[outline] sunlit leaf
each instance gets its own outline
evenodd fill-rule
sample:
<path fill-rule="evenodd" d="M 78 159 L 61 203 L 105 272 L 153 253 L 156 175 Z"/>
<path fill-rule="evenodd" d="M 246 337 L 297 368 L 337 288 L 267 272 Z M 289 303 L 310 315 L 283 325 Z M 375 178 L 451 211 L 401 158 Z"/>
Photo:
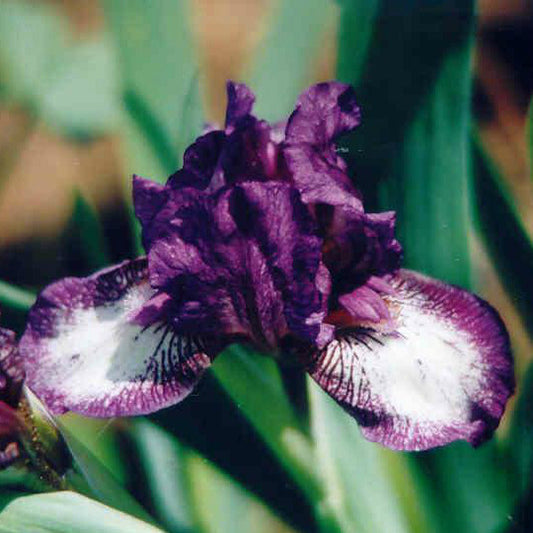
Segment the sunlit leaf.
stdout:
<path fill-rule="evenodd" d="M 64 426 L 60 426 L 61 432 L 66 441 L 74 459 L 74 466 L 67 473 L 67 483 L 72 486 L 79 492 L 95 498 L 104 503 L 129 514 L 151 523 L 152 519 L 142 507 L 113 476 L 105 466 Z"/>
<path fill-rule="evenodd" d="M 57 129 L 73 136 L 81 136 L 102 134 L 110 131 L 117 127 L 120 110 L 120 97 L 118 85 L 116 62 L 107 39 L 102 38 L 81 42 L 65 48 L 57 59 L 56 66 L 51 73 L 44 77 L 45 82 L 39 102 L 39 113 L 46 122 Z"/>
<path fill-rule="evenodd" d="M 313 502 L 320 494 L 320 489 L 314 476 L 313 458 L 311 444 L 303 432 L 299 423 L 283 389 L 281 381 L 273 360 L 249 352 L 241 346 L 233 346 L 223 356 L 218 358 L 213 367 L 214 374 L 229 395 L 238 406 L 275 455 L 306 494 Z"/>
<path fill-rule="evenodd" d="M 279 427 L 275 419 L 279 402 L 269 393 L 269 372 L 276 369 L 271 361 L 257 354 L 248 354 L 252 363 L 243 370 L 239 361 L 234 359 L 232 349 L 218 356 L 215 366 L 222 366 L 219 375 L 222 380 L 230 379 L 222 385 L 210 372 L 200 383 L 196 391 L 180 404 L 152 415 L 151 419 L 188 447 L 195 450 L 263 501 L 287 522 L 304 531 L 313 530 L 314 521 L 312 511 L 313 500 L 303 495 L 313 488 L 312 484 L 300 485 L 309 481 L 308 475 L 303 475 L 297 481 L 278 455 L 283 452 L 281 447 L 274 453 L 271 445 L 255 427 L 250 417 L 260 412 L 258 420 L 265 428 L 265 420 L 269 420 L 274 430 Z M 287 435 L 292 447 L 291 454 L 297 453 L 299 438 L 288 428 Z M 258 367 L 253 364 L 255 358 L 259 358 Z M 278 436 L 274 434 L 269 437 L 273 442 Z M 284 421 L 284 414 L 280 410 L 280 416 Z M 263 360 L 267 360 L 267 366 L 262 365 Z M 230 371 L 235 363 L 235 373 Z M 265 370 L 265 374 L 261 375 L 261 370 Z M 228 386 L 233 390 L 231 395 Z M 246 406 L 249 399 L 250 407 Z"/>
<path fill-rule="evenodd" d="M 267 35 L 260 44 L 250 66 L 247 79 L 257 96 L 256 112 L 257 116 L 274 121 L 283 119 L 292 111 L 297 97 L 313 80 L 313 70 L 322 51 L 327 30 L 331 29 L 335 14 L 334 4 L 327 0 L 280 0 L 270 17 Z"/>
<path fill-rule="evenodd" d="M 393 453 L 365 440 L 361 435 L 356 422 L 347 414 L 313 382 L 309 379 L 313 435 L 317 450 L 317 460 L 320 465 L 319 470 L 325 490 L 325 502 L 321 504 L 321 521 L 327 525 L 332 518 L 329 513 L 333 513 L 344 531 L 354 531 L 371 533 L 375 531 L 404 532 L 412 531 L 402 507 L 405 499 L 409 499 L 409 485 L 412 481 L 407 470 L 403 470 L 404 476 L 397 485 L 394 484 L 392 463 L 398 463 L 395 468 L 401 468 L 401 456 Z M 416 505 L 416 501 L 407 501 L 412 505 Z M 420 521 L 421 517 L 411 518 Z"/>
<path fill-rule="evenodd" d="M 87 449 L 94 458 L 100 462 L 122 486 L 126 479 L 126 462 L 121 455 L 120 440 L 118 432 L 116 428 L 115 419 L 101 419 L 89 418 L 70 412 L 61 416 L 60 420 L 63 428 L 71 435 L 75 435 L 77 440 Z"/>
<path fill-rule="evenodd" d="M 193 508 L 202 531 L 209 533 L 287 533 L 295 531 L 285 524 L 267 507 L 227 476 L 196 454 L 192 454 L 189 460 L 189 469 L 193 500 Z"/>
<path fill-rule="evenodd" d="M 161 530 L 142 521 L 83 496 L 72 492 L 65 491 L 52 493 L 22 496 L 8 493 L 0 494 L 0 533 L 20 533 L 24 532 L 41 533 L 141 533 L 161 533 Z"/>
<path fill-rule="evenodd" d="M 0 66 L 2 89 L 7 96 L 31 104 L 39 99 L 39 95 L 48 72 L 55 68 L 57 59 L 66 46 L 67 34 L 66 22 L 51 10 L 38 6 L 32 6 L 22 1 L 6 0 L 0 3 L 0 33 L 2 37 L 0 45 Z"/>
<path fill-rule="evenodd" d="M 125 123 L 128 129 L 133 128 L 137 131 L 127 133 L 129 160 L 133 171 L 156 180 L 164 181 L 169 173 L 176 170 L 186 143 L 190 138 L 191 127 L 198 135 L 201 129 L 201 112 L 192 112 L 191 105 L 200 108 L 200 99 L 193 94 L 197 91 L 197 67 L 190 30 L 188 0 L 163 0 L 148 3 L 143 0 L 108 0 L 103 3 L 109 27 L 115 39 L 122 75 L 123 92 L 127 109 L 134 119 Z M 150 152 L 136 153 L 148 137 Z M 188 123 L 184 124 L 182 119 L 187 119 Z"/>
<path fill-rule="evenodd" d="M 513 416 L 509 443 L 510 453 L 515 471 L 513 478 L 514 484 L 513 496 L 518 493 L 513 511 L 509 513 L 509 528 L 505 531 L 512 532 L 530 531 L 533 524 L 533 510 L 531 506 L 533 495 L 533 366 L 530 366 L 523 380 L 523 385 L 518 392 L 519 396 Z"/>
<path fill-rule="evenodd" d="M 148 420 L 139 419 L 134 422 L 130 430 L 130 434 L 139 459 L 142 478 L 136 480 L 136 485 L 143 484 L 142 488 L 138 487 L 153 510 L 153 514 L 169 533 L 182 533 L 193 530 L 193 521 L 189 489 L 189 482 L 187 468 L 188 450 L 171 435 Z"/>
<path fill-rule="evenodd" d="M 0 46 L 0 72 L 2 76 L 2 91 L 7 98 L 30 107 L 33 112 L 45 120 L 51 127 L 70 135 L 85 137 L 108 132 L 115 127 L 120 112 L 115 62 L 107 42 L 104 38 L 78 42 L 74 42 L 66 21 L 60 13 L 48 7 L 31 5 L 23 1 L 17 2 L 6 0 L 0 4 L 0 32 L 2 39 Z"/>

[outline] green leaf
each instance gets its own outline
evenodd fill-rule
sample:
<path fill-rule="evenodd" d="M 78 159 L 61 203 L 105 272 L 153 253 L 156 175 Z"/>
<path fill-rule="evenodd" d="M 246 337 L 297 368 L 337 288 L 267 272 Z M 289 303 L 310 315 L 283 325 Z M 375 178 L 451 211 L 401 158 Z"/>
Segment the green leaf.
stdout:
<path fill-rule="evenodd" d="M 509 531 L 527 531 L 531 523 L 532 515 L 531 503 L 533 495 L 533 366 L 530 366 L 522 382 L 522 387 L 518 390 L 519 397 L 513 415 L 509 440 L 509 449 L 514 468 L 512 495 L 519 494 L 512 515 L 514 528 L 510 528 Z"/>
<path fill-rule="evenodd" d="M 115 510 L 84 496 L 72 492 L 65 491 L 45 494 L 21 496 L 17 494 L 0 494 L 0 533 L 19 533 L 23 532 L 42 533 L 142 533 L 161 533 L 161 530 L 126 514 Z"/>
<path fill-rule="evenodd" d="M 339 52 L 339 77 L 355 85 L 362 109 L 363 124 L 349 142 L 349 156 L 367 204 L 372 209 L 395 209 L 398 219 L 398 235 L 405 251 L 405 264 L 409 267 L 468 288 L 471 284 L 468 238 L 472 226 L 469 199 L 472 187 L 470 152 L 472 61 L 474 15 L 473 2 L 415 0 L 408 3 L 383 0 L 376 15 L 360 1 L 343 10 L 342 28 L 356 27 L 358 10 L 365 14 L 362 20 L 373 21 L 372 29 L 364 32 L 365 38 L 371 32 L 365 59 L 352 58 L 354 42 L 342 31 Z M 433 531 L 493 531 L 504 522 L 510 501 L 510 482 L 496 444 L 492 443 L 477 451 L 461 444 L 411 458 L 409 468 L 413 473 L 414 485 Z"/>
<path fill-rule="evenodd" d="M 115 62 L 105 37 L 74 44 L 65 19 L 59 13 L 48 7 L 7 0 L 0 4 L 0 33 L 2 37 L 0 48 L 0 72 L 2 76 L 2 90 L 8 98 L 31 107 L 34 112 L 46 121 L 48 125 L 67 134 L 82 137 L 97 135 L 110 131 L 116 126 L 120 108 Z"/>
<path fill-rule="evenodd" d="M 355 85 L 363 116 L 363 124 L 352 137 L 348 154 L 356 170 L 358 181 L 370 209 L 396 209 L 398 218 L 398 235 L 404 247 L 406 265 L 467 287 L 470 281 L 467 235 L 470 222 L 468 201 L 469 141 L 471 78 L 470 68 L 473 38 L 473 7 L 471 2 L 446 1 L 437 3 L 424 0 L 402 3 L 391 0 L 383 0 L 376 16 L 370 6 L 362 7 L 363 2 L 354 3 L 353 8 L 343 10 L 341 40 L 339 44 L 339 78 Z M 369 50 L 363 62 L 358 55 L 352 60 L 354 39 L 346 39 L 346 28 L 363 24 L 357 17 L 358 9 L 363 12 L 363 21 L 373 22 L 372 34 L 368 42 L 369 28 L 362 32 L 365 40 L 362 46 Z"/>
<path fill-rule="evenodd" d="M 366 441 L 361 435 L 355 420 L 346 413 L 309 378 L 308 383 L 311 403 L 313 437 L 316 444 L 318 469 L 322 477 L 322 482 L 325 492 L 325 498 L 319 505 L 321 523 L 327 528 L 332 517 L 332 513 L 341 526 L 341 531 L 354 531 L 371 533 L 375 531 L 404 532 L 416 530 L 411 528 L 402 506 L 406 500 L 413 507 L 411 521 L 419 528 L 424 519 L 417 507 L 417 501 L 409 493 L 409 486 L 412 481 L 409 476 L 409 472 L 401 462 L 402 456 Z"/>
<path fill-rule="evenodd" d="M 153 520 L 137 501 L 126 491 L 103 464 L 68 430 L 66 426 L 60 423 L 59 427 L 75 461 L 74 468 L 68 471 L 66 475 L 68 485 L 73 487 L 77 491 L 95 498 L 104 503 L 124 512 L 137 517 L 148 522 L 153 522 Z"/>
<path fill-rule="evenodd" d="M 293 109 L 297 97 L 309 84 L 313 79 L 313 67 L 316 67 L 317 59 L 322 48 L 326 32 L 331 29 L 335 13 L 333 4 L 327 0 L 281 0 L 272 13 L 267 36 L 259 45 L 257 54 L 253 57 L 247 78 L 250 86 L 258 98 L 255 110 L 258 116 L 273 121 L 284 119 Z"/>
<path fill-rule="evenodd" d="M 348 0 L 339 1 L 341 7 L 339 29 L 339 52 L 337 60 L 337 71 L 339 78 L 350 80 L 353 82 L 359 79 L 365 60 L 368 54 L 368 47 L 373 34 L 375 20 L 379 11 L 380 4 L 379 0 L 356 1 Z"/>
<path fill-rule="evenodd" d="M 321 489 L 315 476 L 311 444 L 297 419 L 284 391 L 280 378 L 273 360 L 251 352 L 239 345 L 235 345 L 226 351 L 223 356 L 217 358 L 212 368 L 214 374 L 223 387 L 294 480 L 306 494 L 312 503 L 321 496 Z"/>
<path fill-rule="evenodd" d="M 159 520 L 169 532 L 181 533 L 196 530 L 217 532 L 278 531 L 289 531 L 288 527 L 279 519 L 254 495 L 247 491 L 218 468 L 196 452 L 181 444 L 170 434 L 147 420 L 138 420 L 133 425 L 131 434 L 143 468 L 143 477 L 148 485 L 149 499 Z"/>
<path fill-rule="evenodd" d="M 531 179 L 533 179 L 533 97 L 529 105 L 529 110 L 527 114 L 527 142 L 529 150 L 529 172 L 531 176 Z"/>
<path fill-rule="evenodd" d="M 489 155 L 483 149 L 480 140 L 476 139 L 474 156 L 474 186 L 477 211 L 477 220 L 482 238 L 497 269 L 501 280 L 508 293 L 512 296 L 513 302 L 524 319 L 529 331 L 533 332 L 533 306 L 530 299 L 531 287 L 531 273 L 533 269 L 533 242 L 525 227 L 511 193 L 503 177 Z"/>
<path fill-rule="evenodd" d="M 66 47 L 58 58 L 54 70 L 44 77 L 44 83 L 39 100 L 39 113 L 49 125 L 72 136 L 82 137 L 103 134 L 117 128 L 120 112 L 120 96 L 118 83 L 116 62 L 109 43 L 104 37 Z"/>
<path fill-rule="evenodd" d="M 88 274 L 109 264 L 109 256 L 102 226 L 95 211 L 79 191 L 75 191 L 75 198 L 72 215 L 69 223 L 65 231 L 65 237 L 68 256 L 74 256 L 76 262 L 83 262 L 86 271 L 82 274 Z"/>
<path fill-rule="evenodd" d="M 176 170 L 192 129 L 195 135 L 201 132 L 201 110 L 197 84 L 197 68 L 189 21 L 189 6 L 187 0 L 161 0 L 157 2 L 147 2 L 143 0 L 106 0 L 103 5 L 106 17 L 115 40 L 122 74 L 123 92 L 125 96 L 127 109 L 134 119 L 125 123 L 126 128 L 135 131 L 126 132 L 126 140 L 133 171 L 160 181 L 166 179 L 167 174 Z M 142 143 L 146 144 L 146 135 L 151 146 L 149 150 L 138 151 Z M 164 147 L 165 156 L 161 157 L 161 143 Z M 183 119 L 189 120 L 185 125 Z"/>
<path fill-rule="evenodd" d="M 197 451 L 265 502 L 289 523 L 304 531 L 312 529 L 314 522 L 311 508 L 313 500 L 306 500 L 303 492 L 307 487 L 300 489 L 280 463 L 278 458 L 248 420 L 253 411 L 231 400 L 230 396 L 209 371 L 201 381 L 196 391 L 180 404 L 152 415 L 151 419 L 177 438 L 180 442 Z M 260 396 L 263 392 L 263 411 L 268 411 L 273 403 L 263 384 L 268 375 L 260 376 L 258 381 L 254 374 L 240 372 L 240 364 L 236 362 L 235 373 L 232 378 L 231 372 L 232 350 L 218 356 L 215 365 L 224 365 L 229 380 L 240 381 L 235 386 L 237 390 L 242 392 L 242 401 L 246 401 L 245 388 L 256 389 L 255 401 L 259 406 Z M 255 354 L 251 358 L 262 360 L 267 358 Z M 266 369 L 273 369 L 275 365 L 269 364 Z"/>
<path fill-rule="evenodd" d="M 67 431 L 69 435 L 75 435 L 76 438 L 99 463 L 108 470 L 111 475 L 123 486 L 126 479 L 126 461 L 121 452 L 121 444 L 120 435 L 115 419 L 108 419 L 90 418 L 71 412 L 67 412 L 59 418 L 63 431 Z"/>
<path fill-rule="evenodd" d="M 295 531 L 281 521 L 273 512 L 250 493 L 246 491 L 234 481 L 197 454 L 191 454 L 189 461 L 189 468 L 193 501 L 193 505 L 201 530 L 207 533 L 269 533 L 273 531 L 281 533 L 288 533 Z"/>
<path fill-rule="evenodd" d="M 21 312 L 26 312 L 34 303 L 36 296 L 31 292 L 0 280 L 0 309 L 3 307 L 8 309 L 12 309 Z"/>
<path fill-rule="evenodd" d="M 0 4 L 0 32 L 2 39 L 0 46 L 0 69 L 3 91 L 9 96 L 25 103 L 33 103 L 39 99 L 43 81 L 49 71 L 53 69 L 58 56 L 62 53 L 66 45 L 67 35 L 67 30 L 65 21 L 51 10 L 40 6 L 31 6 L 25 2 L 6 0 Z"/>
<path fill-rule="evenodd" d="M 143 491 L 156 518 L 169 533 L 182 533 L 193 529 L 194 519 L 191 512 L 191 497 L 189 493 L 188 474 L 187 470 L 188 450 L 182 445 L 170 434 L 146 419 L 138 419 L 133 422 L 129 432 L 139 458 L 143 481 L 147 484 Z"/>

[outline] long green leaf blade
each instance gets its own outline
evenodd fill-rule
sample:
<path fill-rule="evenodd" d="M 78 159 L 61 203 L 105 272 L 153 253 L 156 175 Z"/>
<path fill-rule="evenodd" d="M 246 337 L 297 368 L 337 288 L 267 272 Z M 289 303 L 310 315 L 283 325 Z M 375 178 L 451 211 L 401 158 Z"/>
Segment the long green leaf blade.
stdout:
<path fill-rule="evenodd" d="M 17 494 L 0 494 L 0 533 L 6 533 L 96 533 L 163 533 L 161 530 L 144 522 L 76 493 L 65 491 L 53 493 L 21 496 Z"/>
<path fill-rule="evenodd" d="M 257 116 L 273 121 L 282 120 L 292 111 L 298 94 L 303 91 L 313 78 L 313 68 L 316 64 L 327 30 L 331 28 L 335 13 L 333 3 L 327 0 L 281 0 L 272 14 L 267 37 L 259 44 L 258 53 L 254 56 L 247 80 L 257 96 L 256 112 Z"/>
<path fill-rule="evenodd" d="M 148 3 L 143 0 L 105 0 L 104 5 L 106 17 L 115 40 L 121 68 L 126 107 L 131 117 L 126 123 L 126 134 L 132 171 L 161 181 L 179 165 L 183 151 L 193 136 L 200 132 L 202 116 L 197 84 L 197 68 L 189 21 L 189 2 L 185 0 L 163 0 Z M 147 135 L 152 148 L 147 151 L 145 140 Z"/>

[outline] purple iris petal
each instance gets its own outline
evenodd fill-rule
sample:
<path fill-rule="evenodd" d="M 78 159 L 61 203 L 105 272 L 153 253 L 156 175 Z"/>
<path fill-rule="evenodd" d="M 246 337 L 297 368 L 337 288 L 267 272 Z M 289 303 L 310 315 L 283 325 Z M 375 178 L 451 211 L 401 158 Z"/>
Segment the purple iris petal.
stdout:
<path fill-rule="evenodd" d="M 178 320 L 190 330 L 207 331 L 220 335 L 244 335 L 262 347 L 275 348 L 278 340 L 289 332 L 313 343 L 321 333 L 322 321 L 326 314 L 329 291 L 329 274 L 321 263 L 322 240 L 317 236 L 313 218 L 299 197 L 298 191 L 285 182 L 248 182 L 232 186 L 211 195 L 195 189 L 173 190 L 167 202 L 149 224 L 143 225 L 143 235 L 148 252 L 151 284 L 172 295 Z M 150 191 L 150 186 L 137 179 L 135 198 L 142 198 L 142 190 Z"/>
<path fill-rule="evenodd" d="M 309 372 L 322 388 L 358 420 L 365 437 L 394 449 L 420 450 L 442 445 L 457 439 L 464 439 L 477 446 L 491 436 L 498 424 L 508 399 L 514 388 L 513 368 L 508 336 L 501 319 L 489 305 L 468 292 L 409 271 L 401 271 L 387 280 L 394 292 L 384 298 L 396 323 L 394 332 L 383 332 L 370 326 L 339 330 L 335 340 L 320 352 L 309 368 Z"/>
<path fill-rule="evenodd" d="M 226 118 L 225 123 L 227 131 L 228 130 L 236 126 L 240 120 L 249 116 L 252 110 L 255 100 L 255 96 L 251 90 L 243 83 L 236 83 L 231 81 L 227 83 L 227 95 L 228 101 L 226 113 Z"/>
<path fill-rule="evenodd" d="M 325 233 L 324 260 L 333 275 L 334 283 L 334 291 L 338 294 L 349 292 L 355 288 L 363 285 L 370 276 L 380 276 L 397 270 L 400 266 L 402 254 L 401 246 L 394 236 L 395 216 L 394 212 L 387 212 L 376 214 L 355 214 L 336 209 L 331 220 L 323 224 Z"/>
<path fill-rule="evenodd" d="M 347 174 L 345 161 L 337 154 L 334 142 L 339 136 L 356 128 L 360 122 L 360 112 L 355 100 L 353 89 L 349 86 L 335 82 L 329 82 L 312 86 L 299 97 L 296 108 L 288 121 L 283 151 L 292 180 L 301 192 L 304 202 L 316 204 L 321 203 L 353 209 L 357 212 L 363 212 L 362 203 Z"/>
<path fill-rule="evenodd" d="M 211 183 L 216 173 L 220 174 L 222 170 L 221 167 L 220 158 L 226 142 L 226 135 L 224 131 L 214 130 L 206 133 L 197 139 L 185 152 L 184 157 L 183 168 L 171 175 L 167 183 L 170 187 L 178 189 L 184 187 L 194 187 L 202 190 L 207 188 Z M 219 179 L 223 180 L 223 176 Z"/>
<path fill-rule="evenodd" d="M 226 114 L 226 126 L 224 130 L 214 129 L 198 138 L 185 152 L 183 168 L 170 176 L 167 184 L 173 188 L 192 187 L 213 192 L 228 184 L 251 180 L 265 180 L 277 177 L 280 163 L 279 142 L 274 140 L 279 134 L 278 130 L 271 127 L 267 122 L 256 119 L 251 113 L 255 97 L 246 85 L 228 82 L 227 86 L 228 104 Z"/>
<path fill-rule="evenodd" d="M 41 293 L 30 313 L 28 326 L 18 346 L 26 369 L 26 383 L 55 415 L 70 410 L 93 416 L 133 415 L 151 412 L 177 402 L 189 393 L 210 363 L 210 358 L 203 352 L 202 341 L 189 335 L 179 334 L 168 320 L 168 309 L 161 297 L 150 286 L 147 279 L 146 260 L 142 258 L 105 269 L 87 278 L 67 278 L 48 287 Z"/>
<path fill-rule="evenodd" d="M 345 162 L 336 152 L 335 139 L 357 127 L 360 122 L 360 113 L 352 87 L 336 82 L 330 82 L 312 86 L 299 97 L 296 109 L 290 117 L 283 146 L 283 153 L 291 179 L 300 191 L 304 202 L 313 204 L 321 231 L 325 238 L 324 260 L 333 275 L 334 292 L 338 294 L 350 291 L 363 284 L 369 276 L 386 274 L 400 267 L 401 247 L 394 237 L 395 213 L 366 214 L 360 196 L 349 178 Z"/>
<path fill-rule="evenodd" d="M 361 326 L 368 324 L 373 327 L 380 325 L 380 328 L 389 329 L 393 327 L 391 314 L 389 308 L 384 299 L 383 292 L 376 287 L 380 283 L 379 278 L 372 277 L 366 284 L 361 286 L 349 293 L 339 297 L 339 302 L 344 309 L 349 313 L 351 319 L 355 323 Z M 384 293 L 385 296 L 395 294 L 390 291 Z"/>

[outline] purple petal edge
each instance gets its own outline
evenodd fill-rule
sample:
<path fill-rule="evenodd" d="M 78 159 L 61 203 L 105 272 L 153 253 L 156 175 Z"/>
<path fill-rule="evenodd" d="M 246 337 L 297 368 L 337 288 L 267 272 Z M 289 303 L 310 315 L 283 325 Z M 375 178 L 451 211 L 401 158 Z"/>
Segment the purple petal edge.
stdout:
<path fill-rule="evenodd" d="M 161 305 L 159 296 L 148 284 L 146 258 L 142 258 L 107 268 L 87 278 L 66 278 L 51 285 L 42 292 L 30 312 L 28 326 L 19 344 L 27 375 L 26 383 L 55 415 L 70 410 L 86 415 L 100 417 L 135 415 L 149 413 L 178 402 L 190 392 L 211 361 L 201 348 L 201 341 L 185 335 L 177 334 L 167 320 L 165 304 Z"/>
<path fill-rule="evenodd" d="M 461 438 L 477 446 L 489 438 L 496 429 L 515 386 L 509 338 L 504 325 L 496 311 L 487 303 L 468 292 L 413 272 L 403 270 L 387 280 L 396 293 L 385 298 L 397 323 L 396 332 L 383 333 L 369 327 L 338 330 L 336 339 L 320 352 L 308 368 L 314 380 L 359 422 L 363 434 L 367 439 L 397 450 L 422 450 L 444 445 Z"/>

